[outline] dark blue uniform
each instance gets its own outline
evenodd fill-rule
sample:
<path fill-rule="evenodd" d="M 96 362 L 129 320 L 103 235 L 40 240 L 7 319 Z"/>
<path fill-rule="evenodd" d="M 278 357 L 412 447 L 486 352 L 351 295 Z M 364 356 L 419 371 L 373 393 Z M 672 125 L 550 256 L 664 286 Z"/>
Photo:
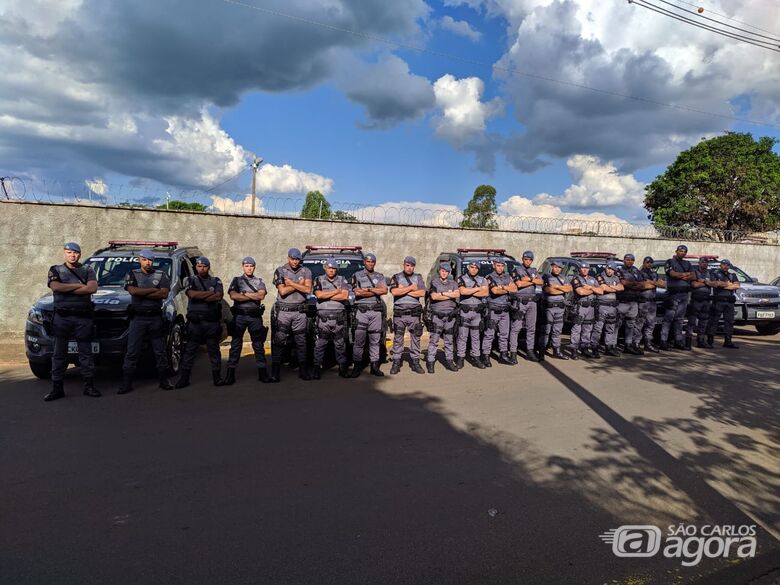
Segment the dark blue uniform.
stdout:
<path fill-rule="evenodd" d="M 661 332 L 661 341 L 663 345 L 668 342 L 671 329 L 674 325 L 674 340 L 676 345 L 683 346 L 683 320 L 686 314 L 691 286 L 688 281 L 669 276 L 670 271 L 681 272 L 693 272 L 690 261 L 678 259 L 676 256 L 666 261 L 667 302 Z"/>
<path fill-rule="evenodd" d="M 221 301 L 207 302 L 203 300 L 190 298 L 188 302 L 187 319 L 187 341 L 181 363 L 181 370 L 188 376 L 192 369 L 196 352 L 201 345 L 206 345 L 211 365 L 212 373 L 219 377 L 221 369 L 221 356 L 219 346 L 219 342 L 221 331 Z M 186 279 L 185 290 L 216 292 L 223 292 L 223 285 L 220 279 L 210 275 L 205 278 L 195 275 Z"/>
<path fill-rule="evenodd" d="M 720 288 L 713 288 L 713 297 L 712 310 L 709 321 L 707 330 L 708 336 L 714 336 L 721 316 L 723 320 L 724 335 L 727 348 L 731 343 L 732 334 L 733 336 L 735 294 L 733 290 L 728 290 Z M 711 280 L 715 281 L 735 283 L 739 281 L 735 272 L 725 272 L 721 268 L 711 271 Z"/>
<path fill-rule="evenodd" d="M 128 332 L 128 342 L 122 370 L 125 375 L 130 375 L 135 371 L 144 338 L 148 337 L 154 353 L 157 370 L 161 377 L 168 374 L 168 362 L 164 338 L 164 324 L 162 318 L 162 307 L 163 299 L 152 299 L 140 296 L 132 296 L 130 308 L 131 314 L 131 320 Z M 139 268 L 128 272 L 126 276 L 124 288 L 133 287 L 144 289 L 170 289 L 171 284 L 168 275 L 159 270 L 153 270 L 148 273 Z"/>
<path fill-rule="evenodd" d="M 264 345 L 267 335 L 267 329 L 263 324 L 264 306 L 260 301 L 234 301 L 232 311 L 234 315 L 232 337 L 230 351 L 227 365 L 228 369 L 237 367 L 240 357 L 245 331 L 249 332 L 257 368 L 264 371 L 267 369 Z M 244 274 L 233 278 L 227 292 L 251 293 L 268 290 L 262 279 L 256 276 L 249 277 Z"/>

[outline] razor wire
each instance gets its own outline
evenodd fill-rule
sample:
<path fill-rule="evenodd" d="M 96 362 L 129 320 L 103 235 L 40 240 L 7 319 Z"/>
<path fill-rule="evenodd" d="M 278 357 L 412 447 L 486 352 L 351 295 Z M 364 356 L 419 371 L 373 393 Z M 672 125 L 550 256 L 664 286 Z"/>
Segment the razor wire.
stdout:
<path fill-rule="evenodd" d="M 554 216 L 550 217 L 522 216 L 503 214 L 465 220 L 463 212 L 452 205 L 432 204 L 428 207 L 398 204 L 374 204 L 332 201 L 322 205 L 316 215 L 304 218 L 313 220 L 432 227 L 531 232 L 562 235 L 658 239 L 674 239 L 684 241 L 745 242 L 760 244 L 780 245 L 780 232 L 777 228 L 761 233 L 739 230 L 726 230 L 697 226 L 663 226 L 610 220 Z M 252 215 L 252 197 L 244 192 L 211 193 L 193 189 L 162 189 L 143 185 L 105 183 L 99 180 L 88 181 L 34 180 L 10 176 L 0 178 L 0 201 L 23 201 L 67 205 L 85 205 L 139 209 L 165 209 L 171 200 L 200 205 L 192 211 L 231 215 Z M 269 194 L 256 196 L 254 215 L 260 217 L 299 218 L 306 198 Z"/>

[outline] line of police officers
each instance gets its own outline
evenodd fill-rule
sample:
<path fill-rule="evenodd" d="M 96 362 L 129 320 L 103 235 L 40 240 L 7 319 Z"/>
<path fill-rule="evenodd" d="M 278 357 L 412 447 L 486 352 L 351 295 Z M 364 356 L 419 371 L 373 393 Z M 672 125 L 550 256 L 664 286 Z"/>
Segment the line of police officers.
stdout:
<path fill-rule="evenodd" d="M 389 291 L 393 299 L 392 375 L 401 371 L 405 333 L 410 333 L 409 362 L 414 373 L 426 373 L 420 364 L 423 322 L 429 331 L 426 371 L 434 374 L 439 341 L 443 343 L 445 368 L 454 372 L 464 367 L 466 358 L 477 369 L 492 367 L 491 357 L 495 340 L 499 352 L 498 363 L 516 365 L 520 332 L 526 329 L 525 359 L 536 362 L 544 360 L 548 344 L 558 359 L 600 358 L 602 339 L 606 355 L 618 356 L 618 331 L 624 326 L 625 352 L 637 355 L 660 351 L 653 343 L 656 314 L 656 287 L 665 287 L 668 293 L 659 349 L 691 349 L 694 332 L 698 347 L 712 348 L 717 324 L 723 317 L 726 348 L 736 348 L 732 340 L 735 296 L 739 283 L 728 260 L 721 260 L 719 270 L 708 270 L 707 258 L 701 258 L 696 269 L 685 258 L 688 248 L 681 244 L 666 265 L 666 281 L 656 274 L 652 257 L 645 257 L 641 269 L 635 268 L 633 254 L 625 254 L 622 265 L 610 260 L 597 278 L 590 275 L 590 265 L 581 262 L 576 276 L 563 276 L 561 263 L 552 259 L 550 274 L 541 275 L 532 265 L 535 255 L 528 249 L 510 275 L 505 257 L 492 257 L 493 272 L 482 278 L 477 261 L 468 262 L 466 273 L 454 281 L 449 263 L 442 263 L 427 289 L 413 256 L 404 257 L 403 269 L 388 280 L 376 270 L 376 255 L 364 255 L 364 267 L 349 280 L 338 274 L 338 263 L 331 257 L 325 261 L 324 274 L 313 279 L 297 248 L 290 248 L 286 263 L 275 270 L 272 283 L 277 288 L 270 375 L 264 349 L 268 329 L 262 324 L 267 286 L 255 273 L 256 261 L 248 256 L 242 260 L 242 274 L 233 278 L 227 292 L 233 303 L 229 332 L 232 337 L 226 373 L 222 377 L 220 352 L 222 281 L 210 273 L 210 261 L 202 255 L 195 262 L 196 274 L 183 283 L 188 298 L 186 342 L 176 383 L 171 384 L 165 345 L 162 306 L 171 286 L 167 274 L 153 268 L 154 252 L 145 249 L 138 254 L 140 268 L 127 272 L 125 288 L 131 296 L 131 320 L 119 394 L 130 392 L 142 342 L 148 337 L 155 356 L 161 390 L 187 387 L 198 348 L 207 345 L 214 386 L 233 385 L 245 333 L 249 332 L 260 382 L 279 383 L 285 348 L 291 339 L 295 347 L 300 379 L 320 379 L 326 347 L 332 340 L 340 377 L 358 377 L 369 363 L 371 375 L 384 376 L 380 368 L 380 346 L 384 343 L 385 307 L 382 299 Z M 55 313 L 53 325 L 55 340 L 52 368 L 53 389 L 44 399 L 48 401 L 64 397 L 63 381 L 70 338 L 76 339 L 85 395 L 96 397 L 102 395 L 95 387 L 92 349 L 93 311 L 90 295 L 98 290 L 94 270 L 79 263 L 81 248 L 72 242 L 64 245 L 64 263 L 50 267 L 47 283 L 53 292 Z M 308 364 L 306 299 L 312 293 L 317 302 L 313 364 Z M 355 338 L 351 360 L 347 355 L 345 339 L 349 292 L 355 295 Z M 572 293 L 574 318 L 568 353 L 560 344 L 568 295 Z M 684 316 L 688 315 L 688 328 L 683 330 Z"/>

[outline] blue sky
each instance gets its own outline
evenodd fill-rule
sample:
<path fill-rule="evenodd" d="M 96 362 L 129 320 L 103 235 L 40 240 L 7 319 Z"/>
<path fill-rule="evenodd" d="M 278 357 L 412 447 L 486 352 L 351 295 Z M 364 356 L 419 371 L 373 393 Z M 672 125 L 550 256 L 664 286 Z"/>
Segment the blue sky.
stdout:
<path fill-rule="evenodd" d="M 319 188 L 332 200 L 376 205 L 402 201 L 430 205 L 464 207 L 477 184 L 494 184 L 503 213 L 550 216 L 575 214 L 636 221 L 646 219 L 641 203 L 643 188 L 684 148 L 729 129 L 779 137 L 778 130 L 651 105 L 506 73 L 515 69 L 661 102 L 674 103 L 722 115 L 780 122 L 780 70 L 775 54 L 690 27 L 615 0 L 397 0 L 255 0 L 239 5 L 221 0 L 206 0 L 194 6 L 182 0 L 110 5 L 94 0 L 71 0 L 57 4 L 42 18 L 27 2 L 12 0 L 0 12 L 11 33 L 0 37 L 0 60 L 13 72 L 0 89 L 0 147 L 8 172 L 34 182 L 61 180 L 101 185 L 116 196 L 128 185 L 142 185 L 147 194 L 206 190 L 241 202 L 249 186 L 249 173 L 215 188 L 244 169 L 254 153 L 266 159 L 259 176 L 260 194 L 302 197 L 308 189 Z M 780 31 L 779 13 L 758 2 L 739 7 L 724 0 L 707 5 L 716 14 Z M 420 52 L 380 42 L 376 38 L 427 49 Z M 324 28 L 295 19 L 324 22 Z"/>

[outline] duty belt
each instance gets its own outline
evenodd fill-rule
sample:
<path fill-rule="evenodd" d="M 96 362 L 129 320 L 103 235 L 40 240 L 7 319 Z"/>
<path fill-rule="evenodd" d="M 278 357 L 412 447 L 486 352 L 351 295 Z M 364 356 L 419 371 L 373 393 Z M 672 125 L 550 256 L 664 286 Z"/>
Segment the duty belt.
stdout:
<path fill-rule="evenodd" d="M 399 316 L 422 316 L 422 306 L 417 306 L 408 309 L 398 308 L 394 308 L 394 315 Z"/>
<path fill-rule="evenodd" d="M 515 300 L 525 305 L 525 304 L 529 304 L 531 302 L 535 301 L 535 297 L 531 296 L 528 296 L 524 297 L 515 297 Z"/>
<path fill-rule="evenodd" d="M 692 294 L 692 300 L 703 301 L 708 301 L 712 298 L 709 294 L 705 296 L 698 296 L 694 294 Z"/>
<path fill-rule="evenodd" d="M 637 302 L 642 303 L 647 303 L 654 302 L 656 301 L 655 297 L 651 298 L 646 298 L 640 297 L 637 301 Z"/>
<path fill-rule="evenodd" d="M 54 309 L 55 313 L 64 316 L 73 316 L 88 317 L 93 316 L 93 308 L 76 308 L 58 307 Z"/>
<path fill-rule="evenodd" d="M 256 308 L 244 309 L 235 306 L 235 315 L 239 315 L 251 317 L 261 317 L 264 311 L 263 308 L 257 307 Z"/>
<path fill-rule="evenodd" d="M 300 304 L 293 305 L 281 304 L 277 304 L 277 310 L 281 312 L 298 312 L 302 313 L 306 312 L 306 306 L 304 302 Z"/>
<path fill-rule="evenodd" d="M 714 299 L 715 301 L 731 303 L 735 303 L 736 302 L 736 298 L 732 296 L 733 297 L 721 297 L 715 296 Z"/>
<path fill-rule="evenodd" d="M 481 313 L 481 306 L 483 305 L 467 305 L 461 304 L 459 308 L 462 313 L 469 313 L 474 312 Z"/>
<path fill-rule="evenodd" d="M 565 307 L 565 302 L 563 301 L 557 301 L 549 302 L 550 301 L 546 302 L 546 306 L 549 308 L 560 308 Z"/>
<path fill-rule="evenodd" d="M 599 305 L 597 306 L 605 306 L 612 307 L 617 306 L 618 302 L 615 300 L 599 300 L 597 304 Z"/>
<path fill-rule="evenodd" d="M 457 307 L 445 311 L 437 310 L 431 307 L 431 314 L 438 317 L 445 318 L 449 318 L 454 317 L 457 310 Z"/>
<path fill-rule="evenodd" d="M 332 320 L 337 320 L 341 318 L 345 317 L 346 312 L 344 309 L 340 310 L 334 309 L 328 309 L 326 310 L 318 311 L 317 314 L 318 319 L 327 321 Z"/>
<path fill-rule="evenodd" d="M 595 306 L 596 302 L 593 300 L 587 300 L 583 301 L 578 301 L 576 304 L 581 307 L 588 307 Z"/>
<path fill-rule="evenodd" d="M 488 307 L 490 311 L 496 314 L 502 314 L 507 312 L 511 309 L 507 306 L 503 306 L 499 307 L 489 305 Z"/>
<path fill-rule="evenodd" d="M 161 308 L 145 307 L 137 307 L 131 305 L 130 309 L 133 314 L 137 316 L 141 316 L 148 317 L 154 316 L 158 317 L 161 316 Z"/>
<path fill-rule="evenodd" d="M 670 288 L 668 289 L 667 289 L 669 294 L 688 294 L 690 291 L 690 289 L 678 289 Z"/>
<path fill-rule="evenodd" d="M 374 311 L 378 312 L 382 310 L 381 302 L 376 304 L 369 305 L 365 304 L 355 304 L 354 306 L 356 310 L 362 313 L 367 312 Z"/>

